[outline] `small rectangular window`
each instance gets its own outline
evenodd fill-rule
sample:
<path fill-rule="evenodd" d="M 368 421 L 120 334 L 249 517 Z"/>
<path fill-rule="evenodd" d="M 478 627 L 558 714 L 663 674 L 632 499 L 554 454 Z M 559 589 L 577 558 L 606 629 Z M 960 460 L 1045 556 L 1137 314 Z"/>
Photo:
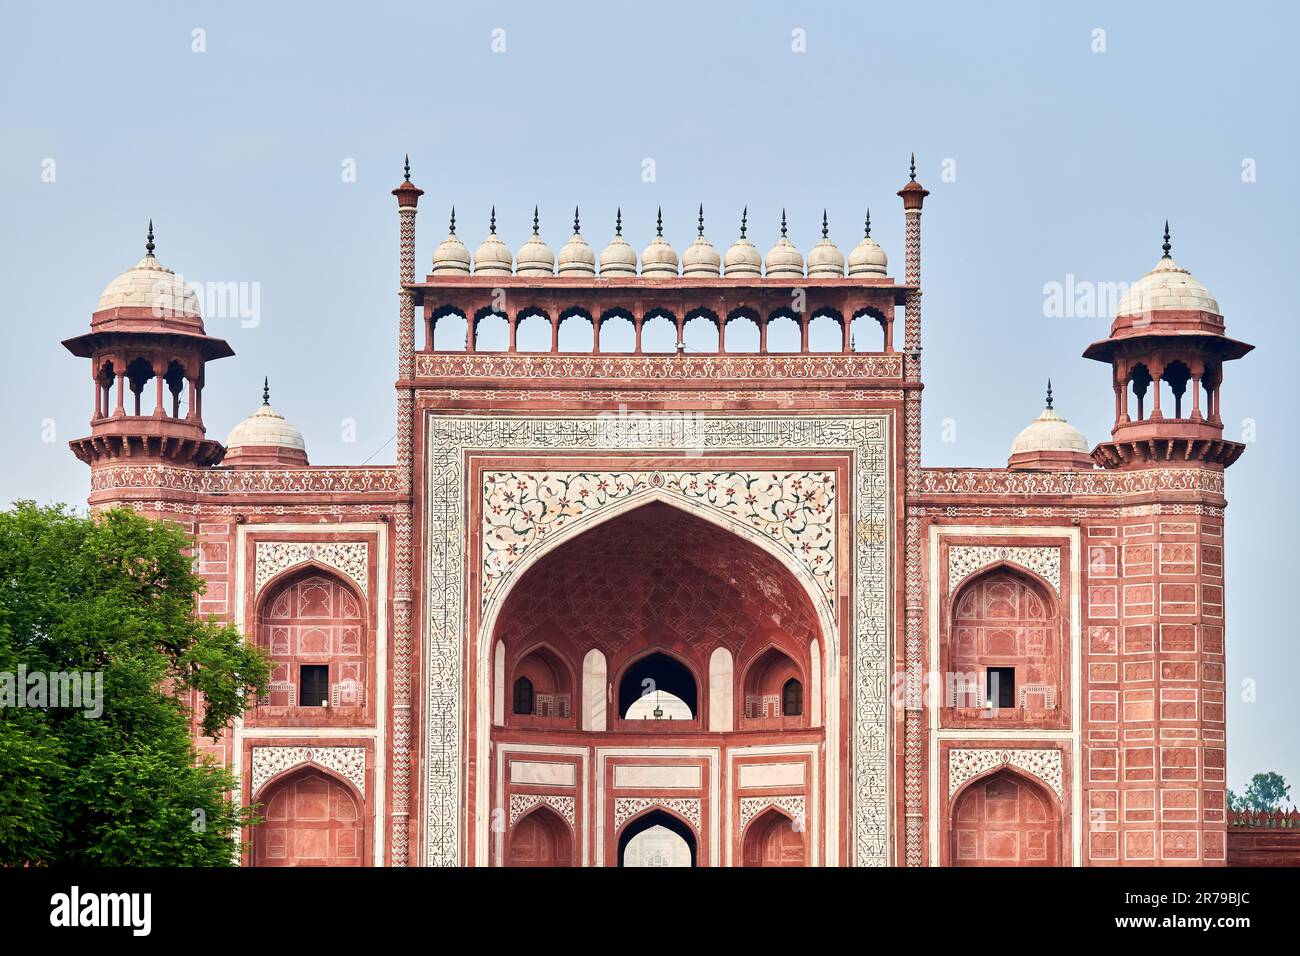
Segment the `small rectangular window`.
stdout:
<path fill-rule="evenodd" d="M 1015 667 L 989 667 L 986 672 L 987 690 L 987 699 L 993 707 L 1002 708 L 1013 708 L 1015 704 Z"/>
<path fill-rule="evenodd" d="M 329 670 L 328 665 L 301 665 L 300 670 L 300 693 L 299 706 L 312 707 L 328 706 L 330 693 L 329 688 Z"/>

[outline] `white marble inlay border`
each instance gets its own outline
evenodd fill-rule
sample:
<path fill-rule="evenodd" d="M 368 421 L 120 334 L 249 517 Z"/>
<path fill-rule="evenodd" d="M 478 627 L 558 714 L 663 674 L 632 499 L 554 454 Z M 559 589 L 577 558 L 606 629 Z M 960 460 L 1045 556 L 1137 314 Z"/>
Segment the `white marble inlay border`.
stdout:
<path fill-rule="evenodd" d="M 318 766 L 337 774 L 352 783 L 363 798 L 365 794 L 365 747 L 300 747 L 254 746 L 251 751 L 250 793 L 255 798 L 269 780 L 293 768 L 309 764 Z"/>

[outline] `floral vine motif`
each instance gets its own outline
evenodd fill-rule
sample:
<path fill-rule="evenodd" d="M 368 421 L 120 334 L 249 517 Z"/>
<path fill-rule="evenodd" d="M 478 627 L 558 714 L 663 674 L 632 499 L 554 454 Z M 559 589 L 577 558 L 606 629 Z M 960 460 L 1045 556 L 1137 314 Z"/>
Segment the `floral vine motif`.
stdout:
<path fill-rule="evenodd" d="M 1006 561 L 1032 571 L 1049 582 L 1060 593 L 1060 548 L 1053 547 L 951 546 L 949 550 L 949 590 L 954 593 L 960 583 L 976 572 L 999 561 Z"/>
<path fill-rule="evenodd" d="M 206 469 L 180 468 L 164 465 L 124 465 L 96 469 L 91 476 L 91 491 L 133 488 L 159 488 L 207 494 L 261 494 L 378 493 L 390 496 L 400 490 L 398 474 L 394 467 L 273 469 Z"/>
<path fill-rule="evenodd" d="M 900 379 L 903 373 L 900 354 L 797 355 L 641 356 L 536 354 L 532 355 L 481 353 L 454 355 L 415 354 L 416 375 L 420 378 L 474 378 L 517 381 L 542 378 L 644 381 L 649 380 L 770 380 L 793 379 L 813 380 L 872 379 Z"/>
<path fill-rule="evenodd" d="M 1112 496 L 1164 490 L 1223 492 L 1223 471 L 1213 472 L 1206 469 L 1146 469 L 1124 472 L 1107 470 L 1052 472 L 1021 472 L 1006 470 L 969 471 L 958 469 L 933 469 L 921 469 L 922 493 L 929 495 L 967 495 L 976 494 L 1022 496 L 1047 495 L 1083 495 Z"/>
<path fill-rule="evenodd" d="M 765 809 L 773 806 L 786 811 L 801 829 L 806 829 L 807 825 L 805 814 L 805 797 L 801 795 L 786 795 L 782 796 L 747 797 L 740 800 L 739 815 L 739 828 L 742 832 L 752 819 Z"/>
<path fill-rule="evenodd" d="M 296 565 L 314 561 L 337 570 L 355 582 L 363 594 L 368 594 L 368 542 L 275 542 L 257 541 L 255 557 L 254 594 L 259 594 L 266 583 L 281 572 Z"/>
<path fill-rule="evenodd" d="M 949 750 L 948 794 L 951 798 L 965 782 L 987 771 L 1004 766 L 1013 766 L 1039 779 L 1050 787 L 1059 799 L 1063 794 L 1061 751 L 1054 748 L 1024 749 L 970 748 Z"/>
<path fill-rule="evenodd" d="M 575 827 L 575 799 L 570 796 L 527 794 L 514 794 L 510 797 L 509 814 L 509 819 L 511 827 L 524 815 L 539 803 L 543 803 L 555 809 L 566 821 L 571 827 Z"/>
<path fill-rule="evenodd" d="M 701 828 L 701 801 L 697 798 L 638 798 L 616 798 L 614 806 L 614 829 L 616 833 L 628 819 L 651 807 L 661 807 L 674 812 L 686 819 L 698 832 Z"/>
<path fill-rule="evenodd" d="M 301 765 L 314 764 L 336 773 L 353 784 L 361 795 L 365 796 L 365 749 L 360 747 L 279 747 L 270 746 L 252 748 L 250 792 L 255 798 L 267 781 L 289 769 Z"/>
<path fill-rule="evenodd" d="M 804 566 L 834 607 L 835 571 L 835 480 L 831 472 L 656 472 L 548 473 L 496 472 L 483 475 L 483 602 L 485 606 L 525 554 L 564 526 L 611 503 L 658 490 L 727 514 L 755 528 Z"/>

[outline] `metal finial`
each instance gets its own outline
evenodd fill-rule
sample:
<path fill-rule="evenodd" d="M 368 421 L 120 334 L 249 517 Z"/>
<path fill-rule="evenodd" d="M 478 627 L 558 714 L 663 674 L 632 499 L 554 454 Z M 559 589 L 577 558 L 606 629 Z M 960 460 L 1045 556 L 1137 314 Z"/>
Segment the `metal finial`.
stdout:
<path fill-rule="evenodd" d="M 657 237 L 662 237 L 663 233 L 662 228 L 662 207 L 660 206 L 657 213 Z"/>
<path fill-rule="evenodd" d="M 1053 408 L 1053 402 L 1051 381 L 1049 377 L 1047 383 L 1046 406 L 1049 410 Z"/>
<path fill-rule="evenodd" d="M 786 211 L 783 207 L 782 213 L 781 226 L 781 234 L 782 238 L 786 238 L 787 234 L 787 222 Z"/>
<path fill-rule="evenodd" d="M 535 237 L 539 232 L 539 221 L 538 208 L 535 204 L 533 221 L 534 233 Z"/>
<path fill-rule="evenodd" d="M 449 231 L 450 235 L 455 235 L 455 226 L 456 218 L 454 204 L 451 208 L 450 216 Z"/>
<path fill-rule="evenodd" d="M 618 206 L 616 216 L 616 236 L 621 236 L 621 207 Z"/>
<path fill-rule="evenodd" d="M 494 204 L 491 208 L 490 223 L 490 234 L 495 235 L 495 225 L 496 223 L 495 208 Z"/>
<path fill-rule="evenodd" d="M 702 238 L 704 230 L 704 220 L 702 202 L 699 207 L 698 224 L 698 235 Z"/>
<path fill-rule="evenodd" d="M 152 222 L 150 218 L 149 222 L 147 235 L 146 250 L 148 256 L 152 257 L 155 249 L 154 241 L 154 234 Z"/>
<path fill-rule="evenodd" d="M 828 218 L 826 209 L 823 210 L 822 235 L 823 240 L 828 238 Z"/>
<path fill-rule="evenodd" d="M 404 179 L 406 182 L 410 182 L 410 170 L 409 153 L 405 155 L 404 170 Z"/>
<path fill-rule="evenodd" d="M 740 231 L 740 239 L 746 239 L 747 223 L 747 204 L 742 211 L 742 215 Z"/>
<path fill-rule="evenodd" d="M 578 206 L 575 206 L 574 223 L 574 234 L 576 235 L 580 233 L 580 227 L 579 210 Z"/>
<path fill-rule="evenodd" d="M 866 215 L 864 229 L 864 238 L 870 238 L 871 234 L 871 229 L 870 212 L 868 207 L 866 211 Z"/>
<path fill-rule="evenodd" d="M 1167 219 L 1165 225 L 1163 248 L 1163 258 L 1171 258 L 1171 247 L 1169 223 Z"/>
<path fill-rule="evenodd" d="M 916 181 L 916 164 L 915 155 L 914 151 L 911 155 L 910 174 L 910 181 Z"/>
<path fill-rule="evenodd" d="M 264 378 L 263 399 L 263 406 L 269 406 L 269 377 Z"/>

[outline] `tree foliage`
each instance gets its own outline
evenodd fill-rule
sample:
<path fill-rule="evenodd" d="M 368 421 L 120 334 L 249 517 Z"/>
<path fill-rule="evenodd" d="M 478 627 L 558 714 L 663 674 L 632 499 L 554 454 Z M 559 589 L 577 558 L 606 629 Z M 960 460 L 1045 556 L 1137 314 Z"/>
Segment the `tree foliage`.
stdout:
<path fill-rule="evenodd" d="M 1237 811 L 1249 810 L 1262 811 L 1274 811 L 1280 809 L 1289 798 L 1290 787 L 1286 782 L 1283 776 L 1275 772 L 1255 773 L 1243 794 L 1239 795 L 1229 788 L 1228 799 L 1230 809 Z"/>
<path fill-rule="evenodd" d="M 250 821 L 249 810 L 228 799 L 234 780 L 225 769 L 198 758 L 191 736 L 190 700 L 202 700 L 199 727 L 214 739 L 242 710 L 245 697 L 265 690 L 269 669 L 264 655 L 244 642 L 235 628 L 199 618 L 194 611 L 204 581 L 194 573 L 188 536 L 176 526 L 119 509 L 84 518 L 65 509 L 22 502 L 0 515 L 0 675 L 13 683 L 21 668 L 28 674 L 80 673 L 102 675 L 102 708 L 30 705 L 27 697 L 2 702 L 0 720 L 0 865 L 226 865 L 235 861 L 234 828 Z"/>

